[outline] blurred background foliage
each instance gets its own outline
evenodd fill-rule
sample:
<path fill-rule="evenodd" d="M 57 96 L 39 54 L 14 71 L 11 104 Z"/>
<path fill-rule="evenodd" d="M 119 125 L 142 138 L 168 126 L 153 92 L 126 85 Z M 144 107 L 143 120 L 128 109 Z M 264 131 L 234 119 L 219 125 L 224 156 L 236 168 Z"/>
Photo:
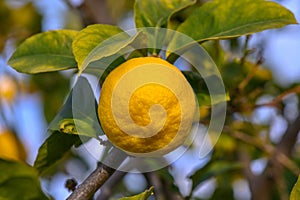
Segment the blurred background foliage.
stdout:
<path fill-rule="evenodd" d="M 142 174 L 134 174 L 116 173 L 114 180 L 121 180 L 113 184 L 109 182 L 104 186 L 98 199 L 106 199 L 111 195 L 115 197 L 131 195 L 141 192 L 153 185 L 158 199 L 236 199 L 288 199 L 290 193 L 299 173 L 300 153 L 298 134 L 300 127 L 299 105 L 300 79 L 290 84 L 281 84 L 273 77 L 272 66 L 264 60 L 265 46 L 268 35 L 256 35 L 221 41 L 217 40 L 208 42 L 202 44 L 216 63 L 222 75 L 225 86 L 230 98 L 228 103 L 226 123 L 222 134 L 212 153 L 202 160 L 194 160 L 186 156 L 167 168 L 154 172 Z M 16 46 L 25 39 L 34 34 L 51 29 L 71 29 L 78 30 L 90 24 L 99 23 L 116 24 L 125 29 L 132 27 L 133 7 L 134 0 L 72 0 L 40 1 L 18 0 L 0 0 L 0 154 L 0 158 L 8 160 L 15 160 L 32 164 L 38 148 L 47 136 L 45 131 L 48 124 L 59 111 L 74 81 L 74 71 L 47 73 L 31 76 L 19 74 L 7 66 L 6 62 Z M 44 175 L 42 181 L 42 187 L 45 192 L 52 194 L 55 199 L 64 199 L 69 193 L 64 184 L 68 178 L 73 178 L 80 182 L 96 165 L 79 149 L 74 149 Z M 192 11 L 194 7 L 183 9 L 171 19 L 172 27 L 183 21 Z M 203 129 L 209 124 L 210 114 L 209 106 L 199 107 Z M 195 89 L 202 90 L 201 77 L 191 75 L 188 78 Z M 288 31 L 288 27 L 282 30 L 273 30 L 268 32 L 275 34 L 281 31 Z M 204 1 L 198 1 L 196 6 L 201 6 Z M 196 154 L 192 148 L 188 154 Z"/>

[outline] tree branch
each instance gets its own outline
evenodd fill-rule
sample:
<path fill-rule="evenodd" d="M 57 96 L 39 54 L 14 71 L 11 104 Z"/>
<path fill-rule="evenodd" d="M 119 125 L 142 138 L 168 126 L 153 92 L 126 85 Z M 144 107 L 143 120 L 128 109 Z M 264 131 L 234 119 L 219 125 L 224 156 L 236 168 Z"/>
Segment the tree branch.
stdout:
<path fill-rule="evenodd" d="M 291 94 L 295 94 L 293 93 L 299 94 L 300 92 L 300 86 L 295 86 L 297 87 L 292 88 L 288 90 L 287 90 L 276 97 L 270 102 L 256 105 L 256 109 L 257 107 L 270 106 L 275 106 L 275 107 L 281 104 L 279 103 L 283 101 L 282 100 L 286 97 Z"/>
<path fill-rule="evenodd" d="M 101 188 L 101 192 L 97 198 L 95 199 L 100 200 L 108 200 L 112 194 L 114 190 L 118 184 L 123 178 L 127 173 L 128 172 L 120 171 L 116 171 L 111 177 Z"/>
<path fill-rule="evenodd" d="M 156 172 L 148 172 L 144 174 L 147 180 L 151 186 L 154 186 L 155 196 L 157 200 L 165 200 L 167 199 L 165 194 L 164 191 L 163 183 L 161 182 L 160 178 Z"/>
<path fill-rule="evenodd" d="M 279 188 L 282 198 L 286 199 L 288 195 L 285 193 L 288 191 L 283 191 L 285 188 L 281 187 L 282 183 L 278 180 L 281 180 L 283 176 L 283 166 L 288 166 L 292 164 L 285 161 L 290 160 L 291 159 L 287 159 L 292 153 L 292 151 L 296 143 L 297 138 L 300 130 L 300 116 L 299 114 L 294 123 L 290 124 L 286 131 L 281 140 L 273 151 L 272 156 L 269 160 L 269 162 L 264 172 L 260 176 L 255 177 L 254 181 L 250 182 L 250 186 L 252 191 L 252 198 L 257 200 L 264 199 L 270 199 L 272 187 L 276 183 Z M 299 168 L 297 167 L 296 171 L 299 173 Z M 294 163 L 293 164 L 294 167 Z"/>
<path fill-rule="evenodd" d="M 108 9 L 106 0 L 85 0 L 81 6 L 82 11 L 85 15 L 84 16 L 86 20 L 87 21 L 92 24 L 99 23 L 110 24 L 114 24 L 114 23 L 111 17 L 111 14 Z"/>
<path fill-rule="evenodd" d="M 238 131 L 235 131 L 230 134 L 235 138 L 238 139 L 248 144 L 252 145 L 266 153 L 271 157 L 273 156 L 274 161 L 276 161 L 296 175 L 300 174 L 300 171 L 296 164 L 290 159 L 288 155 L 287 155 L 282 152 L 278 151 L 278 147 L 276 148 L 270 144 L 266 143 L 265 143 L 256 137 L 253 137 Z M 247 161 L 244 156 L 242 153 L 240 159 L 243 161 Z M 249 165 L 250 161 L 244 163 L 248 163 Z M 250 171 L 247 171 L 248 175 L 250 175 L 248 172 Z M 269 159 L 272 160 L 272 159 L 273 158 Z"/>
<path fill-rule="evenodd" d="M 300 113 L 297 118 L 295 120 L 287 129 L 281 140 L 277 146 L 277 151 L 282 153 L 283 154 L 288 156 L 291 155 L 293 149 L 296 143 L 297 139 L 300 129 Z M 300 87 L 299 88 L 300 90 Z"/>
<path fill-rule="evenodd" d="M 116 170 L 116 169 L 106 166 L 114 163 L 114 166 L 120 166 L 120 165 L 125 159 L 127 157 L 125 153 L 115 148 L 113 148 L 108 154 L 104 160 L 86 179 L 82 184 L 78 186 L 75 190 L 67 199 L 68 200 L 89 200 L 94 194 L 106 181 Z M 106 163 L 106 165 L 104 164 L 102 163 Z"/>

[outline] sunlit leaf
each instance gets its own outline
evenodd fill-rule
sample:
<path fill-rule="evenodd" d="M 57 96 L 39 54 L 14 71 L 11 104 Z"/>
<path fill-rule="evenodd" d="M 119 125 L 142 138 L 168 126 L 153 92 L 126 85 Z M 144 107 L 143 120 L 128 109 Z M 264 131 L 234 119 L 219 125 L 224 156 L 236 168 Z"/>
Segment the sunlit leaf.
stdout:
<path fill-rule="evenodd" d="M 147 190 L 144 191 L 144 192 L 137 195 L 131 196 L 132 197 L 127 197 L 119 198 L 119 200 L 147 200 L 149 196 L 150 197 L 152 195 L 153 195 L 154 188 L 153 186 L 151 187 Z"/>
<path fill-rule="evenodd" d="M 94 24 L 96 25 L 91 25 L 82 30 L 78 33 L 74 39 L 72 46 L 74 55 L 76 60 L 78 64 L 80 70 L 83 62 L 92 50 L 105 40 L 113 36 L 122 32 L 124 32 L 119 27 L 110 25 L 102 24 Z"/>
<path fill-rule="evenodd" d="M 118 53 L 122 50 L 127 51 L 133 50 L 133 48 L 129 46 L 139 35 L 139 32 L 137 33 L 133 36 L 128 35 L 126 32 L 124 32 L 114 35 L 106 40 L 102 41 L 104 42 L 99 42 L 97 46 L 91 50 L 87 56 L 85 58 L 82 64 L 79 68 L 79 74 L 81 74 L 90 64 L 94 66 L 103 59 L 110 57 L 108 56 L 112 56 L 116 59 L 120 56 L 122 55 Z"/>
<path fill-rule="evenodd" d="M 144 27 L 167 27 L 167 23 L 172 15 L 173 14 L 178 11 L 188 6 L 192 5 L 197 1 L 193 0 L 176 0 L 172 1 L 160 0 L 136 0 L 134 8 L 135 14 L 134 12 L 135 23 L 137 28 Z"/>
<path fill-rule="evenodd" d="M 76 68 L 77 64 L 73 55 L 72 50 L 72 42 L 74 37 L 77 33 L 77 31 L 67 30 L 59 30 L 55 31 L 50 31 L 43 33 L 38 34 L 31 37 L 27 39 L 18 47 L 9 60 L 8 63 L 11 66 L 16 70 L 23 73 L 35 74 L 35 73 L 56 71 L 63 70 L 71 68 Z"/>
<path fill-rule="evenodd" d="M 178 27 L 177 31 L 181 32 L 189 36 L 199 42 L 215 39 L 223 39 L 230 38 L 262 31 L 265 30 L 275 28 L 280 28 L 289 24 L 296 24 L 297 22 L 293 14 L 289 10 L 278 4 L 270 1 L 256 0 L 214 0 L 206 3 L 202 6 L 198 8 Z M 171 43 L 169 49 L 176 49 L 186 45 L 185 41 L 181 41 L 174 37 Z"/>
<path fill-rule="evenodd" d="M 37 171 L 32 167 L 24 163 L 4 160 L 0 159 L 0 200 L 8 199 L 12 200 L 23 199 L 38 199 L 43 200 L 48 199 L 42 191 L 40 185 Z"/>
<path fill-rule="evenodd" d="M 299 176 L 298 180 L 293 188 L 290 196 L 290 200 L 300 200 L 300 176 Z"/>

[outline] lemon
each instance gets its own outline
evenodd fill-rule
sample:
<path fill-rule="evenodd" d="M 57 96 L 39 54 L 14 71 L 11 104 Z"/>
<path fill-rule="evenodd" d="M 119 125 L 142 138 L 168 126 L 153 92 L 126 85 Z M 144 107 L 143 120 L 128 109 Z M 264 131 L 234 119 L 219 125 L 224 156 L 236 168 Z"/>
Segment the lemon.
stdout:
<path fill-rule="evenodd" d="M 128 60 L 113 70 L 106 78 L 102 86 L 98 108 L 99 119 L 103 130 L 113 145 L 125 151 L 130 155 L 139 156 L 160 156 L 168 153 L 174 150 L 184 143 L 185 139 L 189 136 L 195 116 L 196 108 L 196 102 L 194 93 L 190 85 L 178 68 L 164 60 L 156 57 L 141 57 Z"/>
<path fill-rule="evenodd" d="M 17 86 L 14 80 L 10 77 L 6 75 L 2 75 L 1 77 L 0 75 L 0 100 L 3 99 L 10 103 L 14 100 L 17 92 Z"/>
<path fill-rule="evenodd" d="M 5 130 L 0 133 L 0 158 L 15 160 L 19 161 L 27 159 L 26 158 L 26 154 L 24 146 L 21 144 L 13 133 L 7 130 Z"/>

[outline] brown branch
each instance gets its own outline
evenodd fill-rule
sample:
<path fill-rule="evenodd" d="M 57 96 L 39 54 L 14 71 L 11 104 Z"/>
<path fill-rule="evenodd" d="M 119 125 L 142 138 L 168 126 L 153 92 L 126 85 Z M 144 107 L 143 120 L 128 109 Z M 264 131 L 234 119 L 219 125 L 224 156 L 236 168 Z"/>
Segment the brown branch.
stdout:
<path fill-rule="evenodd" d="M 245 42 L 243 48 L 243 55 L 240 61 L 241 66 L 244 66 L 245 62 L 246 62 L 247 58 L 252 51 L 248 49 L 249 42 L 252 36 L 251 35 L 247 35 L 245 39 Z"/>
<path fill-rule="evenodd" d="M 283 166 L 290 170 L 290 171 L 296 175 L 298 175 L 300 172 L 299 168 L 297 166 L 287 155 L 282 152 L 278 152 L 277 148 L 276 148 L 270 144 L 267 144 L 265 143 L 260 139 L 256 137 L 253 137 L 251 136 L 238 131 L 233 132 L 235 133 L 231 133 L 232 136 L 246 143 L 254 146 L 271 156 L 271 155 L 275 155 L 277 156 L 273 158 Z"/>
<path fill-rule="evenodd" d="M 151 186 L 154 186 L 154 190 L 155 196 L 157 200 L 166 200 L 166 196 L 164 190 L 163 184 L 161 180 L 160 179 L 160 178 L 156 172 L 149 172 L 144 174 L 147 180 Z"/>
<path fill-rule="evenodd" d="M 252 194 L 252 199 L 260 200 L 271 199 L 271 192 L 273 187 L 276 186 L 280 193 L 280 197 L 286 200 L 288 195 L 285 187 L 282 182 L 283 174 L 283 167 L 285 167 L 296 175 L 298 175 L 300 171 L 299 168 L 289 157 L 292 153 L 294 147 L 300 130 L 300 114 L 294 122 L 290 124 L 282 138 L 279 143 L 275 146 L 268 144 L 264 143 L 260 139 L 236 131 L 232 134 L 234 137 L 253 145 L 258 148 L 262 149 L 264 151 L 269 154 L 270 158 L 266 168 L 263 173 L 257 176 L 252 175 L 247 172 L 246 176 L 247 176 Z"/>
<path fill-rule="evenodd" d="M 110 24 L 114 24 L 114 22 L 111 16 L 111 14 L 108 8 L 106 0 L 85 0 L 81 6 L 80 9 L 86 21 L 91 24 L 99 23 Z"/>
<path fill-rule="evenodd" d="M 84 26 L 86 26 L 92 24 L 115 24 L 114 20 L 113 20 L 109 9 L 107 4 L 107 0 L 84 0 L 81 5 L 77 6 L 75 6 L 69 1 L 71 0 L 65 0 L 66 5 L 71 9 L 72 9 L 78 13 L 82 20 Z"/>
<path fill-rule="evenodd" d="M 241 146 L 238 151 L 238 155 L 239 161 L 241 161 L 244 165 L 243 164 L 244 168 L 243 166 L 243 172 L 245 176 L 249 181 L 250 182 L 252 182 L 254 180 L 255 176 L 251 170 L 250 163 L 251 165 L 251 158 L 250 156 L 246 151 L 244 146 Z"/>
<path fill-rule="evenodd" d="M 243 80 L 238 86 L 238 91 L 243 91 L 245 88 L 249 83 L 254 76 L 256 72 L 259 67 L 263 62 L 263 59 L 262 54 L 258 59 L 256 63 L 253 66 L 251 70 Z"/>
<path fill-rule="evenodd" d="M 296 87 L 290 89 L 284 92 L 279 95 L 274 99 L 270 102 L 262 104 L 257 105 L 256 107 L 269 106 L 278 106 L 283 99 L 287 96 L 294 93 L 299 94 L 300 92 L 300 86 L 296 86 Z"/>
<path fill-rule="evenodd" d="M 95 199 L 100 200 L 108 200 L 112 194 L 116 186 L 123 178 L 127 173 L 128 172 L 120 171 L 116 171 L 109 179 L 101 188 L 101 192 L 97 198 Z"/>
<path fill-rule="evenodd" d="M 114 164 L 114 166 L 120 166 L 123 161 L 125 160 L 126 156 L 126 154 L 115 148 L 113 148 L 108 154 L 104 160 L 86 179 L 82 184 L 78 186 L 74 192 L 66 199 L 69 200 L 89 200 L 94 194 L 106 181 L 115 171 L 116 169 L 112 168 L 106 165 Z"/>
<path fill-rule="evenodd" d="M 296 143 L 297 139 L 300 129 L 300 115 L 298 115 L 298 116 L 293 123 L 289 125 L 286 131 L 281 140 L 278 144 L 277 147 L 277 151 L 287 156 L 291 155 L 293 149 Z M 299 87 L 299 93 L 300 91 L 300 85 Z"/>

